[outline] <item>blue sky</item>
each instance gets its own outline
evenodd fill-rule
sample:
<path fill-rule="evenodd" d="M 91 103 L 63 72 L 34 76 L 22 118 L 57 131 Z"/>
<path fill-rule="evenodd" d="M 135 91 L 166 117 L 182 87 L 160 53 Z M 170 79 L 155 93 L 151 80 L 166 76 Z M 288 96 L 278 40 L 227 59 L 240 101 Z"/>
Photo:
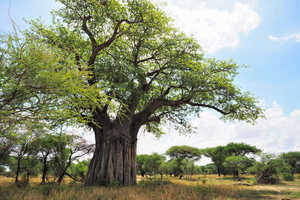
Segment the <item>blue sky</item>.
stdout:
<path fill-rule="evenodd" d="M 274 100 L 283 107 L 285 112 L 291 112 L 292 110 L 300 108 L 300 93 L 298 92 L 300 84 L 300 59 L 299 55 L 300 49 L 300 40 L 298 43 L 293 39 L 286 41 L 272 41 L 267 38 L 271 35 L 281 37 L 296 33 L 300 33 L 300 1 L 294 0 L 273 0 L 271 1 L 257 1 L 257 11 L 261 18 L 261 23 L 258 28 L 252 31 L 247 36 L 243 35 L 238 48 L 224 49 L 214 55 L 219 58 L 232 58 L 239 63 L 248 65 L 250 68 L 242 71 L 238 79 L 242 87 L 250 91 L 260 98 L 264 99 L 269 106 Z"/>
<path fill-rule="evenodd" d="M 246 65 L 250 68 L 243 69 L 235 82 L 243 89 L 250 92 L 265 103 L 267 119 L 259 120 L 255 126 L 247 125 L 243 123 L 225 123 L 219 120 L 216 114 L 209 112 L 204 112 L 200 118 L 193 120 L 202 136 L 183 138 L 179 136 L 167 135 L 158 140 L 148 135 L 141 137 L 138 147 L 138 153 L 150 153 L 154 149 L 150 147 L 156 144 L 156 151 L 163 152 L 170 146 L 179 144 L 194 145 L 200 144 L 204 147 L 223 144 L 233 141 L 250 143 L 256 145 L 268 151 L 276 152 L 294 150 L 300 150 L 295 141 L 300 141 L 300 93 L 298 92 L 300 84 L 300 55 L 300 0 L 295 0 L 176 0 L 166 0 L 169 4 L 160 6 L 175 19 L 175 25 L 197 39 L 203 47 L 209 57 L 215 57 L 221 59 L 232 59 L 238 63 Z M 22 18 L 31 19 L 41 17 L 44 22 L 51 23 L 50 10 L 56 6 L 55 0 L 0 0 L 0 33 L 5 33 L 11 30 L 8 13 L 10 7 L 10 14 L 22 30 L 26 26 Z M 206 124 L 200 127 L 196 124 Z M 153 0 L 156 2 L 161 0 Z"/>

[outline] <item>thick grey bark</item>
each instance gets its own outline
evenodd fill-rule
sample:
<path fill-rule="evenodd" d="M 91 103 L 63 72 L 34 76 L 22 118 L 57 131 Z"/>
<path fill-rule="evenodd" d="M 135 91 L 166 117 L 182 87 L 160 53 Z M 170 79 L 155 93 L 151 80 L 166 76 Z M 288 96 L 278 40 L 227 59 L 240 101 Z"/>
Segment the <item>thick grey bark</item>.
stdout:
<path fill-rule="evenodd" d="M 105 125 L 101 128 L 97 127 L 94 127 L 94 130 L 96 142 L 96 148 L 88 170 L 87 176 L 85 182 L 86 185 L 108 185 L 117 183 L 121 185 L 132 185 L 136 184 L 136 155 L 137 133 L 138 129 L 132 128 L 128 122 L 123 122 L 125 123 L 119 124 L 121 123 Z"/>

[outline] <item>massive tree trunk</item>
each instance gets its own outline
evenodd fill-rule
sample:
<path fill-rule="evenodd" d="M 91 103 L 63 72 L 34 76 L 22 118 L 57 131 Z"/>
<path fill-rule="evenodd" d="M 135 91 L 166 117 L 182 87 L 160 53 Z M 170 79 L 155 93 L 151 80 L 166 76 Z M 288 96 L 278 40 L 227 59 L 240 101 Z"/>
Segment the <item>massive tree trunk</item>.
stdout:
<path fill-rule="evenodd" d="M 138 128 L 132 128 L 133 126 L 128 122 L 111 123 L 100 127 L 93 127 L 95 135 L 96 144 L 96 148 L 92 159 L 89 167 L 85 183 L 87 185 L 107 185 L 114 184 L 127 185 L 131 185 L 136 184 L 136 151 L 137 137 Z"/>

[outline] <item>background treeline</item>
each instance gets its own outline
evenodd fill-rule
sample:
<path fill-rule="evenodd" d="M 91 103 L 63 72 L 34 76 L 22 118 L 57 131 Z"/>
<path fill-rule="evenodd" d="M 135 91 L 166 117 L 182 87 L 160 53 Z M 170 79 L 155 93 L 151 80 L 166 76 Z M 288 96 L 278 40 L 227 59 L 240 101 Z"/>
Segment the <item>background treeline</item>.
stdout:
<path fill-rule="evenodd" d="M 19 184 L 22 183 L 28 183 L 31 176 L 41 176 L 41 185 L 50 182 L 55 182 L 59 184 L 63 181 L 64 177 L 68 176 L 76 181 L 81 181 L 83 180 L 87 170 L 89 162 L 85 156 L 93 152 L 94 146 L 87 143 L 87 142 L 82 136 L 67 134 L 61 131 L 57 131 L 49 134 L 44 128 L 34 127 L 31 125 L 27 125 L 26 129 L 23 130 L 21 134 L 9 134 L 0 136 L 0 171 L 1 175 L 7 175 L 5 176 L 15 177 L 15 182 Z"/>
<path fill-rule="evenodd" d="M 211 148 L 201 149 L 189 146 L 174 146 L 170 148 L 162 155 L 155 153 L 148 155 L 144 154 L 136 156 L 137 170 L 138 174 L 143 177 L 147 177 L 160 176 L 160 178 L 170 176 L 192 180 L 194 174 L 207 174 L 230 175 L 239 181 L 241 178 L 241 174 L 251 174 L 255 175 L 257 183 L 270 184 L 278 183 L 282 179 L 292 182 L 295 173 L 300 173 L 300 152 L 289 152 L 276 155 L 266 154 L 256 147 L 243 143 L 230 143 L 225 146 L 219 146 Z M 94 151 L 94 145 L 87 144 L 87 141 L 80 136 L 67 134 L 58 130 L 49 134 L 45 128 L 37 127 L 39 125 L 31 125 L 27 124 L 26 129 L 20 134 L 15 134 L 2 135 L 0 138 L 0 173 L 6 176 L 14 177 L 16 183 L 28 183 L 31 176 L 41 176 L 41 184 L 52 182 L 61 183 L 66 175 L 76 181 L 83 181 L 88 170 L 89 162 L 87 155 Z M 204 156 L 210 158 L 212 163 L 200 167 L 197 163 Z"/>
<path fill-rule="evenodd" d="M 217 174 L 220 176 L 232 175 L 237 180 L 241 180 L 241 174 L 250 174 L 255 175 L 255 179 L 257 183 L 266 184 L 274 184 L 279 183 L 280 179 L 284 179 L 286 181 L 293 181 L 295 173 L 300 173 L 300 152 L 292 152 L 282 153 L 279 155 L 266 154 L 254 146 L 242 143 L 230 143 L 225 146 L 219 146 L 211 148 L 201 149 L 188 146 L 174 146 L 167 150 L 165 154 L 161 155 L 156 153 L 149 155 L 137 155 L 137 171 L 142 176 L 152 175 L 168 176 L 174 176 L 179 178 L 192 179 L 192 176 L 196 174 Z M 198 166 L 196 162 L 200 160 L 202 155 L 211 159 L 212 163 L 202 166 Z"/>

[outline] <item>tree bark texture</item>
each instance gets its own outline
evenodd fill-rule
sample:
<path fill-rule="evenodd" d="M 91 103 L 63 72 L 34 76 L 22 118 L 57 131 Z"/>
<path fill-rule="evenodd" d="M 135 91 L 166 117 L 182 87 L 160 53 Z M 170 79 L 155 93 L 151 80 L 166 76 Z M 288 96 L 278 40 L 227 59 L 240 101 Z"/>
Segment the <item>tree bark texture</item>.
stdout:
<path fill-rule="evenodd" d="M 126 123 L 114 125 L 104 126 L 100 128 L 98 127 L 94 127 L 94 130 L 96 142 L 96 148 L 88 170 L 87 176 L 85 182 L 86 185 L 108 185 L 112 184 L 127 185 L 132 185 L 136 184 L 136 155 L 137 133 L 138 129 L 134 130 Z"/>

